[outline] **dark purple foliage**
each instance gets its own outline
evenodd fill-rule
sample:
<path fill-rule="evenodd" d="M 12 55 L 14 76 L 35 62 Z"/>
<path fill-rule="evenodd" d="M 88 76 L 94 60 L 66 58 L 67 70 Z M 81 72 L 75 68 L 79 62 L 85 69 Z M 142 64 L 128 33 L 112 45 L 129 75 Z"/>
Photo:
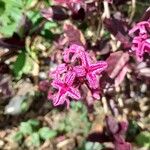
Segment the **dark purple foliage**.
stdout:
<path fill-rule="evenodd" d="M 112 135 L 114 146 L 115 144 L 115 150 L 131 150 L 131 146 L 130 143 L 126 142 L 124 137 L 128 127 L 128 123 L 127 122 L 123 122 L 123 121 L 118 123 L 114 118 L 110 116 L 106 116 L 106 126 L 108 131 L 110 135 L 111 137 Z"/>
<path fill-rule="evenodd" d="M 105 26 L 110 33 L 114 35 L 117 39 L 118 40 L 122 43 L 124 48 L 129 48 L 131 45 L 131 43 L 129 39 L 127 27 L 126 23 L 120 20 L 113 18 L 111 19 L 105 18 L 104 23 Z"/>
<path fill-rule="evenodd" d="M 108 63 L 108 67 L 106 71 L 110 77 L 110 78 L 114 80 L 115 86 L 117 86 L 122 83 L 128 70 L 128 67 L 129 55 L 126 51 L 125 53 L 122 51 L 116 51 L 118 52 L 111 53 L 109 57 L 107 58 L 106 62 Z"/>
<path fill-rule="evenodd" d="M 44 9 L 42 9 L 41 12 L 42 16 L 48 20 L 52 20 L 53 19 L 59 21 L 67 19 L 69 16 L 67 10 L 68 12 L 67 8 L 60 6 L 54 6 Z"/>

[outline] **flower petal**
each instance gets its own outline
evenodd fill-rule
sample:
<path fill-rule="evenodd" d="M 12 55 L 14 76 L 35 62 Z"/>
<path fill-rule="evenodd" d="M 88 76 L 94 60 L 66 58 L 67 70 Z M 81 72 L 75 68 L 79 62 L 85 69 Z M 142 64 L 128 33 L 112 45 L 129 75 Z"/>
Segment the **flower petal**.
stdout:
<path fill-rule="evenodd" d="M 56 106 L 64 104 L 65 101 L 67 101 L 66 94 L 60 95 L 59 91 L 58 93 L 57 93 L 53 95 L 53 100 L 52 98 L 53 102 L 53 105 Z"/>
<path fill-rule="evenodd" d="M 67 67 L 66 64 L 60 64 L 56 69 L 55 71 L 54 69 L 54 71 L 50 73 L 50 77 L 55 78 L 60 78 L 60 75 L 66 72 L 67 71 Z"/>
<path fill-rule="evenodd" d="M 89 69 L 91 72 L 100 73 L 106 69 L 108 65 L 107 64 L 105 61 L 99 61 L 98 63 L 90 65 L 90 68 Z"/>
<path fill-rule="evenodd" d="M 59 78 L 54 80 L 53 81 L 51 84 L 54 88 L 58 89 L 63 87 L 64 85 L 64 84 Z"/>
<path fill-rule="evenodd" d="M 81 77 L 85 76 L 86 72 L 84 67 L 82 66 L 75 66 L 73 69 L 76 74 L 77 77 Z"/>
<path fill-rule="evenodd" d="M 88 73 L 86 77 L 88 81 L 89 85 L 90 88 L 94 89 L 98 88 L 99 83 L 97 77 L 96 79 L 96 75 L 91 73 Z"/>
<path fill-rule="evenodd" d="M 88 68 L 89 66 L 92 62 L 92 60 L 87 52 L 83 52 L 85 53 L 80 54 L 80 56 L 82 63 L 84 67 Z"/>
<path fill-rule="evenodd" d="M 73 83 L 76 75 L 75 72 L 69 71 L 65 76 L 64 78 L 64 82 L 69 86 L 71 86 Z"/>
<path fill-rule="evenodd" d="M 67 93 L 68 96 L 74 99 L 79 100 L 81 97 L 80 93 L 78 89 L 73 87 L 70 87 L 70 88 Z"/>

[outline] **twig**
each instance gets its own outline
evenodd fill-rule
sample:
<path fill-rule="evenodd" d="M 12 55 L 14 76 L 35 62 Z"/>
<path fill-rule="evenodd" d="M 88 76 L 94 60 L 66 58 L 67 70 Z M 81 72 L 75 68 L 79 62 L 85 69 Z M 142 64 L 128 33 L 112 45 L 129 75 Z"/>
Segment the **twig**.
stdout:
<path fill-rule="evenodd" d="M 132 0 L 131 4 L 132 2 L 131 10 L 131 14 L 129 20 L 129 25 L 131 23 L 133 18 L 135 14 L 136 6 L 136 0 Z"/>

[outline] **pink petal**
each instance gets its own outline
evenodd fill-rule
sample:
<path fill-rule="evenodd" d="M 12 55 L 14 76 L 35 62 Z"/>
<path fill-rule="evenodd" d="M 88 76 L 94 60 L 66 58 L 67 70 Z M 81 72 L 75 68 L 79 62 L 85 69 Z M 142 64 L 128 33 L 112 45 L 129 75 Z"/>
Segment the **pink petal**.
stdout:
<path fill-rule="evenodd" d="M 76 76 L 75 72 L 73 72 L 69 71 L 64 78 L 64 82 L 69 86 L 71 86 L 73 83 Z"/>
<path fill-rule="evenodd" d="M 91 90 L 93 98 L 98 99 L 100 99 L 100 90 L 98 89 L 93 89 Z"/>
<path fill-rule="evenodd" d="M 68 96 L 72 98 L 77 100 L 81 99 L 81 97 L 80 93 L 78 89 L 73 87 L 70 87 L 69 91 L 67 92 Z"/>
<path fill-rule="evenodd" d="M 129 34 L 135 33 L 137 31 L 141 32 L 139 33 L 142 34 L 147 34 L 147 32 L 146 27 L 150 27 L 150 23 L 147 21 L 143 21 L 138 23 L 129 31 Z"/>
<path fill-rule="evenodd" d="M 55 79 L 57 80 L 52 80 L 54 81 L 50 84 L 55 88 L 58 89 L 64 86 L 64 83 L 59 79 Z"/>
<path fill-rule="evenodd" d="M 65 101 L 67 101 L 66 96 L 65 94 L 61 95 L 60 96 L 59 91 L 57 94 L 53 95 L 53 105 L 56 106 L 64 104 Z"/>
<path fill-rule="evenodd" d="M 105 61 L 99 61 L 98 63 L 90 65 L 90 69 L 89 69 L 91 72 L 100 73 L 106 69 L 108 65 L 107 64 Z"/>
<path fill-rule="evenodd" d="M 60 78 L 60 74 L 61 75 L 67 71 L 67 67 L 66 64 L 61 64 L 55 69 L 57 70 L 54 70 L 51 74 L 50 72 L 50 77 L 55 78 Z"/>
<path fill-rule="evenodd" d="M 81 77 L 85 76 L 86 72 L 84 67 L 82 66 L 75 66 L 73 69 L 76 74 L 77 77 Z"/>
<path fill-rule="evenodd" d="M 97 77 L 96 79 L 96 75 L 94 74 L 88 73 L 86 77 L 87 81 L 88 79 L 89 87 L 93 89 L 99 88 L 98 87 L 99 83 Z"/>
<path fill-rule="evenodd" d="M 85 52 L 85 51 L 84 47 L 74 44 L 72 44 L 69 48 L 65 49 L 64 54 L 63 52 L 64 56 L 64 61 L 66 62 L 70 62 L 70 58 L 69 60 L 70 54 L 74 54 L 73 55 L 71 59 L 71 62 L 74 62 L 78 57 L 79 59 L 81 54 L 82 55 L 81 53 Z"/>
<path fill-rule="evenodd" d="M 84 67 L 88 68 L 89 66 L 92 62 L 92 60 L 87 52 L 83 53 L 80 55 L 80 56 L 82 63 Z"/>

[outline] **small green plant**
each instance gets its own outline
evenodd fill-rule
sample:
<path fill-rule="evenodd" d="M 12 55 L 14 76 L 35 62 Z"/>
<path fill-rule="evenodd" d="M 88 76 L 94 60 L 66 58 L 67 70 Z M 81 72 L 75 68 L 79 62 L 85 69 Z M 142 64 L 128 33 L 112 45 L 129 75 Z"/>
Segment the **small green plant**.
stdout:
<path fill-rule="evenodd" d="M 71 132 L 77 134 L 79 133 L 80 134 L 86 135 L 88 132 L 90 128 L 91 124 L 88 119 L 88 114 L 86 106 L 83 103 L 79 102 L 71 102 L 71 108 L 68 113 L 64 120 L 61 122 L 58 130 L 60 130 L 66 132 Z"/>
<path fill-rule="evenodd" d="M 24 143 L 24 141 L 26 137 L 29 141 L 30 145 L 35 146 L 33 147 L 38 147 L 43 141 L 56 137 L 57 133 L 55 130 L 52 130 L 48 127 L 40 127 L 40 123 L 39 121 L 34 119 L 31 119 L 25 122 L 21 122 L 21 124 L 19 126 L 19 131 L 15 133 L 14 137 L 13 135 L 13 140 L 19 143 L 20 145 L 23 141 Z"/>
<path fill-rule="evenodd" d="M 136 138 L 136 142 L 138 146 L 139 144 L 139 146 L 144 147 L 150 149 L 150 132 L 146 131 L 144 131 L 139 134 L 138 135 Z"/>

